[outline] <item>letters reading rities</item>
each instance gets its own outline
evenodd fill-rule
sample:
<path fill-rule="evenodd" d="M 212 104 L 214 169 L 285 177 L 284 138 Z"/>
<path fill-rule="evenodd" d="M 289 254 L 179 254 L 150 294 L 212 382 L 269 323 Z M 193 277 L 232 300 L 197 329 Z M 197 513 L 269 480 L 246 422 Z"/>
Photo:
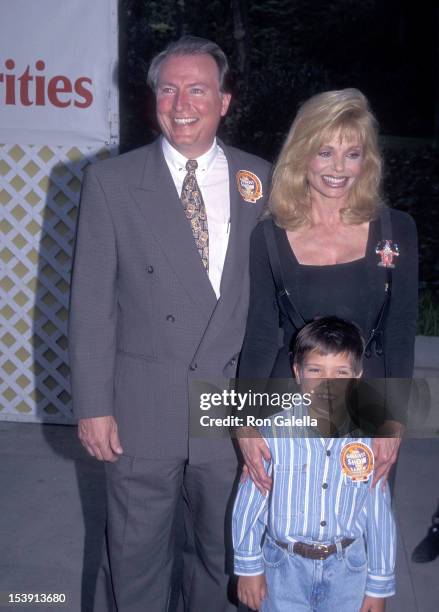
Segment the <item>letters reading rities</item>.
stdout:
<path fill-rule="evenodd" d="M 14 59 L 7 59 L 4 63 L 5 71 L 0 73 L 0 104 L 16 106 L 39 106 L 52 105 L 58 108 L 65 108 L 72 105 L 78 108 L 87 108 L 93 103 L 93 95 L 91 90 L 92 80 L 88 77 L 82 76 L 73 80 L 63 75 L 56 75 L 49 78 L 42 73 L 47 66 L 42 59 L 36 60 L 33 74 L 29 64 L 19 76 L 14 72 L 16 65 Z"/>

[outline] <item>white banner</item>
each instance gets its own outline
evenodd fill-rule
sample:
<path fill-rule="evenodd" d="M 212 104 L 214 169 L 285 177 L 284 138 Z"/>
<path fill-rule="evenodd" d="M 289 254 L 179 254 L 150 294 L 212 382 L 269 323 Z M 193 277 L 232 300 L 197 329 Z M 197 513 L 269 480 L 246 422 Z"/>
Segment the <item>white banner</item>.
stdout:
<path fill-rule="evenodd" d="M 71 261 L 81 183 L 85 166 L 113 155 L 118 143 L 118 99 L 115 72 L 117 53 L 117 0 L 0 0 L 0 420 L 61 423 L 72 423 L 69 380 L 67 326 Z"/>
<path fill-rule="evenodd" d="M 69 145 L 74 144 L 91 145 L 116 143 L 118 137 L 116 81 L 117 34 L 117 0 L 0 0 L 0 143 L 48 144 Z"/>

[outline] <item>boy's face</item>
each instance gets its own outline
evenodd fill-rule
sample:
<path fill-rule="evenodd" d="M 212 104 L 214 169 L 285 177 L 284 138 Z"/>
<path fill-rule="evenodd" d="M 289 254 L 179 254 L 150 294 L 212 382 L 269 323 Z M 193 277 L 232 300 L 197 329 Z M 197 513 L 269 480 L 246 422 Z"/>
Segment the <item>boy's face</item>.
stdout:
<path fill-rule="evenodd" d="M 319 420 L 323 420 L 336 427 L 342 425 L 347 415 L 346 394 L 348 387 L 349 379 L 361 377 L 362 372 L 356 372 L 353 356 L 349 353 L 342 353 L 323 355 L 317 351 L 310 351 L 305 355 L 302 363 L 293 365 L 294 373 L 303 393 L 311 393 L 310 416 Z"/>

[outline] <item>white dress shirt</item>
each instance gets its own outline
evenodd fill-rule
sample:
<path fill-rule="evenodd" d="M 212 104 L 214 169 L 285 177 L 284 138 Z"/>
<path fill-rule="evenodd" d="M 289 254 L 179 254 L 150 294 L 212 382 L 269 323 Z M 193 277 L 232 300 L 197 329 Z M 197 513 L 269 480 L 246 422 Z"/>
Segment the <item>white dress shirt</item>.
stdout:
<path fill-rule="evenodd" d="M 210 149 L 200 157 L 196 158 L 198 165 L 196 172 L 197 182 L 201 191 L 206 210 L 209 236 L 209 268 L 208 277 L 218 299 L 220 295 L 220 287 L 221 279 L 228 243 L 230 227 L 230 205 L 228 164 L 224 153 L 215 139 Z M 183 182 L 187 173 L 186 166 L 187 159 L 173 147 L 166 139 L 162 137 L 162 148 L 165 159 L 170 171 L 179 197 L 181 196 Z"/>

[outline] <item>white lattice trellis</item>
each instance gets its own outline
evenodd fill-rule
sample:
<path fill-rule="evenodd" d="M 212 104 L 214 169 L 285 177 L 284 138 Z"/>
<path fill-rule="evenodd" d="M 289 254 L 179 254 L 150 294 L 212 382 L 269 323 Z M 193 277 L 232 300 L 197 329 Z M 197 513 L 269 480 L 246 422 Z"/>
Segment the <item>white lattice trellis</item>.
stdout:
<path fill-rule="evenodd" d="M 1 238 L 0 261 L 2 271 L 0 281 L 0 419 L 29 421 L 72 422 L 68 378 L 67 343 L 67 326 L 70 270 L 78 201 L 83 171 L 87 164 L 109 156 L 110 150 L 105 148 L 96 153 L 89 147 L 0 145 L 0 234 Z"/>

